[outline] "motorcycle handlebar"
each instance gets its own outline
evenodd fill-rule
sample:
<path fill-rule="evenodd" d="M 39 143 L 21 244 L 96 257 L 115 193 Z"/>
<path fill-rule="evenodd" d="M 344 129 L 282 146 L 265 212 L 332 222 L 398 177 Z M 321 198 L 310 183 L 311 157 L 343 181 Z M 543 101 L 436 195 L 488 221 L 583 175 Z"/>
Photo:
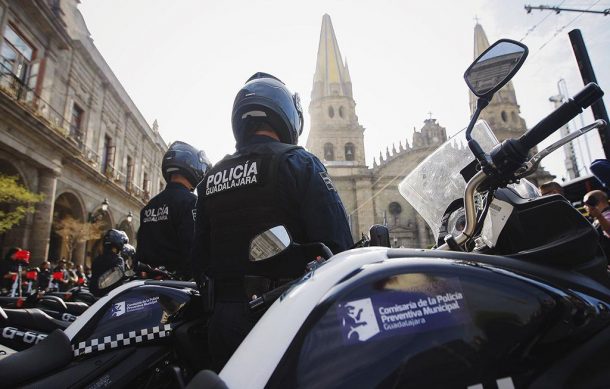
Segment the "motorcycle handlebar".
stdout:
<path fill-rule="evenodd" d="M 519 143 L 527 150 L 531 149 L 549 136 L 559 128 L 567 123 L 583 111 L 581 110 L 586 108 L 602 97 L 604 93 L 598 85 L 594 83 L 590 83 L 571 99 L 568 100 L 543 119 L 527 132 L 518 139 Z"/>
<path fill-rule="evenodd" d="M 274 302 L 288 289 L 296 282 L 296 280 L 287 283 L 276 288 L 266 293 L 262 294 L 262 296 L 252 300 L 248 304 L 250 310 L 256 310 L 261 307 L 266 305 L 270 305 Z"/>

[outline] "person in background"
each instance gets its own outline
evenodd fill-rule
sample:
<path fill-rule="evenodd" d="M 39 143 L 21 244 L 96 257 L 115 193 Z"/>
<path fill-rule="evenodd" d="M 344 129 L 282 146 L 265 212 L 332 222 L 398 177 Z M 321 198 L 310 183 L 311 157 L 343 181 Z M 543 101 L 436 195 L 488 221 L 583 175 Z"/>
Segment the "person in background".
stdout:
<path fill-rule="evenodd" d="M 2 289 L 6 292 L 10 290 L 18 271 L 18 265 L 16 261 L 16 254 L 23 249 L 17 247 L 13 247 L 9 249 L 4 258 L 0 263 L 0 289 Z"/>
<path fill-rule="evenodd" d="M 603 191 L 597 190 L 586 193 L 583 199 L 584 207 L 593 221 L 593 225 L 596 229 L 598 231 L 600 244 L 607 258 L 610 256 L 610 207 L 608 203 L 608 196 Z"/>
<path fill-rule="evenodd" d="M 163 176 L 167 184 L 164 190 L 151 199 L 140 212 L 140 227 L 137 234 L 138 248 L 136 254 L 136 261 L 154 267 L 163 267 L 170 271 L 176 271 L 178 278 L 191 279 L 191 267 L 189 259 L 192 243 L 197 196 L 192 192 L 202 179 L 210 164 L 204 152 L 196 149 L 187 143 L 177 141 L 172 143 L 163 158 L 161 168 Z"/>
<path fill-rule="evenodd" d="M 38 290 L 45 291 L 49 288 L 49 284 L 51 280 L 50 263 L 49 261 L 43 261 L 39 268 L 40 270 L 37 277 L 37 284 Z"/>
<path fill-rule="evenodd" d="M 100 297 L 106 294 L 119 284 L 115 283 L 109 285 L 104 284 L 104 275 L 116 269 L 125 272 L 124 259 L 119 255 L 123 247 L 129 240 L 125 232 L 114 229 L 110 229 L 104 234 L 103 241 L 104 246 L 102 254 L 95 258 L 93 262 L 91 280 L 89 289 L 94 296 Z"/>

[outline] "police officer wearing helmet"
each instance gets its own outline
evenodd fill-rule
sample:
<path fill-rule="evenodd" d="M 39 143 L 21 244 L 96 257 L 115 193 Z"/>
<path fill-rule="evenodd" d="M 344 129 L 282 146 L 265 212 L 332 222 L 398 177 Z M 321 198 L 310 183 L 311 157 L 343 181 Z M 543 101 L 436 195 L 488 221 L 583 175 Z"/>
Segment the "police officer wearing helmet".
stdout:
<path fill-rule="evenodd" d="M 164 190 L 153 198 L 149 202 L 140 212 L 140 227 L 137 234 L 138 248 L 136 255 L 136 260 L 154 267 L 164 266 L 167 270 L 176 271 L 178 275 L 186 279 L 190 278 L 191 271 L 188 259 L 191 249 L 195 215 L 195 206 L 197 197 L 192 191 L 202 179 L 210 164 L 204 152 L 196 149 L 187 143 L 178 141 L 171 144 L 162 161 L 162 173 L 167 184 Z"/>
<path fill-rule="evenodd" d="M 120 271 L 125 271 L 124 261 L 120 254 L 123 246 L 129 242 L 127 234 L 123 231 L 114 229 L 110 229 L 105 234 L 103 238 L 103 250 L 102 254 L 95 258 L 92 265 L 92 274 L 90 282 L 90 290 L 93 295 L 99 297 L 104 295 L 117 286 L 116 284 L 105 287 L 100 287 L 98 282 L 105 273 L 119 267 Z"/>
<path fill-rule="evenodd" d="M 283 82 L 271 75 L 257 72 L 247 81 L 235 98 L 232 116 L 232 124 L 237 150 L 233 155 L 228 155 L 211 169 L 198 187 L 197 217 L 192 260 L 196 273 L 200 272 L 213 280 L 214 308 L 209 324 L 209 343 L 215 369 L 219 371 L 255 323 L 255 318 L 250 315 L 247 305 L 253 294 L 259 295 L 272 287 L 276 280 L 298 277 L 304 273 L 305 263 L 295 263 L 294 269 L 271 268 L 259 262 L 249 262 L 249 242 L 258 234 L 277 225 L 285 225 L 294 241 L 300 243 L 323 242 L 335 253 L 349 249 L 353 244 L 344 207 L 324 167 L 317 157 L 296 145 L 303 128 L 303 116 L 298 96 L 291 94 Z"/>

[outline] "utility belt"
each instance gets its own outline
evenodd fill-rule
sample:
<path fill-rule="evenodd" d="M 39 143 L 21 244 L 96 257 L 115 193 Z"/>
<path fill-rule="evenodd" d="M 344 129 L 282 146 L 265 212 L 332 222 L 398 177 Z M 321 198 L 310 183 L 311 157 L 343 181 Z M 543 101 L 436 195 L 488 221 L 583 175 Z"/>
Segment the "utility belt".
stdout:
<path fill-rule="evenodd" d="M 259 297 L 264 294 L 291 280 L 288 279 L 273 279 L 261 276 L 246 275 L 242 278 L 214 279 L 214 300 L 218 302 L 246 302 L 252 300 L 255 296 Z"/>

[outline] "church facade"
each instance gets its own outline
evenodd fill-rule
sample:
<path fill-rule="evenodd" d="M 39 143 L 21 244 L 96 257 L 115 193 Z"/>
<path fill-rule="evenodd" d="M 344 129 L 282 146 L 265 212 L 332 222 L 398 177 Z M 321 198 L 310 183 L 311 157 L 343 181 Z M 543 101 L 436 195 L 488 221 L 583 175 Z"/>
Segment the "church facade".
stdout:
<path fill-rule="evenodd" d="M 324 163 L 346 208 L 354 240 L 358 240 L 374 224 L 383 224 L 389 228 L 391 247 L 413 247 L 428 248 L 434 244 L 433 234 L 426 222 L 421 217 L 399 193 L 398 184 L 427 156 L 447 140 L 446 130 L 433 118 L 426 119 L 423 126 L 414 132 L 411 142 L 406 138 L 404 146 L 401 141 L 398 147 L 387 148 L 385 154 L 380 152 L 379 163 L 375 160 L 372 167 L 367 166 L 365 160 L 364 127 L 359 123 L 352 88 L 352 82 L 348 66 L 343 61 L 330 17 L 327 13 L 323 18 L 318 49 L 317 60 L 309 109 L 311 125 L 306 147 Z M 489 122 L 500 141 L 504 139 L 522 134 L 526 129 L 525 121 L 521 117 L 513 86 L 510 82 L 497 94 L 481 117 Z M 474 58 L 488 47 L 489 43 L 481 26 L 476 24 Z M 476 102 L 471 94 L 471 110 Z M 547 172 L 543 179 L 551 179 Z"/>

